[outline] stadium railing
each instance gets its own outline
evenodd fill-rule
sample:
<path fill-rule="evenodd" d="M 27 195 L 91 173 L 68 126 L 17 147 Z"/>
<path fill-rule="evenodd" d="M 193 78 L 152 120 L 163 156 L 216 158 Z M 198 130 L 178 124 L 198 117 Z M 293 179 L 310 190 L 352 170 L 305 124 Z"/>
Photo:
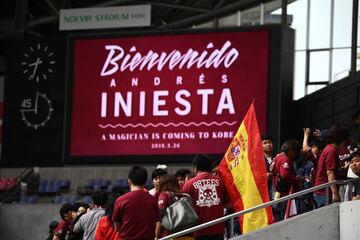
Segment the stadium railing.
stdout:
<path fill-rule="evenodd" d="M 355 179 L 343 180 L 336 180 L 317 186 L 297 192 L 278 199 L 261 204 L 245 210 L 230 214 L 220 218 L 204 223 L 176 233 L 167 236 L 158 240 L 165 240 L 170 239 L 188 234 L 208 227 L 225 221 L 230 220 L 230 238 L 234 236 L 233 229 L 234 229 L 233 222 L 234 218 L 263 208 L 271 206 L 278 203 L 287 201 L 294 198 L 325 188 L 325 205 L 329 205 L 329 189 L 331 185 L 349 185 L 349 189 L 352 189 L 353 183 L 360 181 L 360 178 L 353 178 Z"/>

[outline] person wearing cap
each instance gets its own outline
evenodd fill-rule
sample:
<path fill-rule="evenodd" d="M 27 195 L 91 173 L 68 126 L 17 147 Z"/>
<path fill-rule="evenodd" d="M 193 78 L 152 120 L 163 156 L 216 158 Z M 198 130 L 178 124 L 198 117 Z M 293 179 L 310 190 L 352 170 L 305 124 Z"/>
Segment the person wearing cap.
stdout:
<path fill-rule="evenodd" d="M 70 229 L 71 223 L 73 221 L 73 217 L 74 207 L 72 204 L 66 203 L 62 205 L 59 212 L 62 220 L 59 223 L 54 230 L 54 235 L 52 239 L 53 240 L 65 240 L 67 234 Z"/>
<path fill-rule="evenodd" d="M 224 216 L 224 209 L 225 207 L 229 208 L 230 203 L 223 180 L 218 176 L 212 175 L 212 159 L 208 156 L 200 154 L 193 159 L 194 173 L 195 171 L 196 176 L 187 181 L 183 187 L 183 191 L 191 196 L 193 200 L 195 210 L 198 215 L 198 225 Z M 223 240 L 224 236 L 225 222 L 223 222 L 195 232 L 194 233 L 195 239 L 200 240 L 200 239 L 215 240 Z"/>

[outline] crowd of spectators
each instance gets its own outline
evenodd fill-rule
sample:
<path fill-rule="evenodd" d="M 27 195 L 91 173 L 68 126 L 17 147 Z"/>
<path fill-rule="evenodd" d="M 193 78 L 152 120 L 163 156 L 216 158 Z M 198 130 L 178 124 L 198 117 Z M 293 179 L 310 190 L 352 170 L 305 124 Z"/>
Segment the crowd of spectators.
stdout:
<path fill-rule="evenodd" d="M 93 206 L 79 203 L 74 205 L 68 204 L 62 205 L 60 209 L 61 221 L 56 224 L 52 222 L 50 226 L 50 235 L 48 239 L 58 240 L 67 239 L 111 239 L 157 239 L 173 233 L 161 226 L 161 219 L 168 207 L 185 196 L 190 196 L 193 201 L 193 206 L 198 216 L 198 225 L 221 217 L 228 212 L 232 212 L 231 205 L 223 180 L 217 173 L 217 167 L 220 161 L 199 153 L 193 160 L 193 170 L 187 169 L 178 169 L 174 175 L 169 173 L 166 165 L 159 165 L 150 173 L 154 188 L 148 190 L 144 187 L 148 178 L 148 171 L 142 166 L 132 166 L 128 175 L 129 192 L 119 189 L 115 189 L 109 194 L 103 191 L 96 191 L 93 195 Z M 274 200 L 289 194 L 336 180 L 359 177 L 360 173 L 360 110 L 353 114 L 354 125 L 350 126 L 335 124 L 327 129 L 323 130 L 304 128 L 302 144 L 297 140 L 290 139 L 283 142 L 277 155 L 271 136 L 263 136 L 262 140 L 267 179 L 269 199 Z M 354 182 L 354 189 L 343 186 L 339 187 L 335 184 L 330 186 L 329 196 L 325 196 L 327 192 L 323 189 L 296 198 L 296 211 L 298 215 L 324 206 L 328 198 L 329 203 L 339 202 L 343 200 L 360 200 L 360 182 Z M 226 226 L 224 222 L 196 231 L 186 236 L 175 238 L 179 240 L 197 239 L 218 240 L 226 238 Z M 287 202 L 281 202 L 273 206 L 274 221 L 282 221 L 285 217 Z M 241 234 L 237 220 L 234 229 Z"/>

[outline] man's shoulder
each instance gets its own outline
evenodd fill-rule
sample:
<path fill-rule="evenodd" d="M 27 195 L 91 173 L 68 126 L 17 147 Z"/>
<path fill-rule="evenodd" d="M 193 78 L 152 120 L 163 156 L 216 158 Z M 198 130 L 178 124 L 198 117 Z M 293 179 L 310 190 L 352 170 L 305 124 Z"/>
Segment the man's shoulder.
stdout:
<path fill-rule="evenodd" d="M 67 221 L 63 219 L 59 222 L 59 223 L 57 227 L 58 228 L 62 228 L 70 226 L 71 224 Z"/>
<path fill-rule="evenodd" d="M 148 192 L 141 190 L 137 190 L 135 191 L 131 191 L 117 198 L 116 202 L 122 202 L 130 200 L 136 200 L 134 199 L 141 200 L 150 199 L 154 199 L 154 197 Z"/>
<path fill-rule="evenodd" d="M 288 156 L 284 153 L 279 153 L 279 155 L 278 153 L 274 159 L 274 161 L 278 162 L 282 162 L 287 161 L 289 160 Z"/>
<path fill-rule="evenodd" d="M 330 144 L 328 144 L 324 149 L 322 153 L 322 154 L 335 153 L 337 152 L 335 148 Z"/>

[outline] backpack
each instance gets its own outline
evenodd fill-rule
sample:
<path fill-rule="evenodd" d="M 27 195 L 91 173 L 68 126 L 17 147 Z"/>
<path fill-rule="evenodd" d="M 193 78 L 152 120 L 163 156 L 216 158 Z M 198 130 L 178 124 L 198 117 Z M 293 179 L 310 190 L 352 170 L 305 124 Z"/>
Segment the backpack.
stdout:
<path fill-rule="evenodd" d="M 171 233 L 173 233 L 189 228 L 193 226 L 197 223 L 198 219 L 197 213 L 194 211 L 193 204 L 191 196 L 183 193 L 181 198 L 178 200 L 171 195 L 174 202 L 168 207 L 167 207 L 162 219 L 161 225 Z"/>

